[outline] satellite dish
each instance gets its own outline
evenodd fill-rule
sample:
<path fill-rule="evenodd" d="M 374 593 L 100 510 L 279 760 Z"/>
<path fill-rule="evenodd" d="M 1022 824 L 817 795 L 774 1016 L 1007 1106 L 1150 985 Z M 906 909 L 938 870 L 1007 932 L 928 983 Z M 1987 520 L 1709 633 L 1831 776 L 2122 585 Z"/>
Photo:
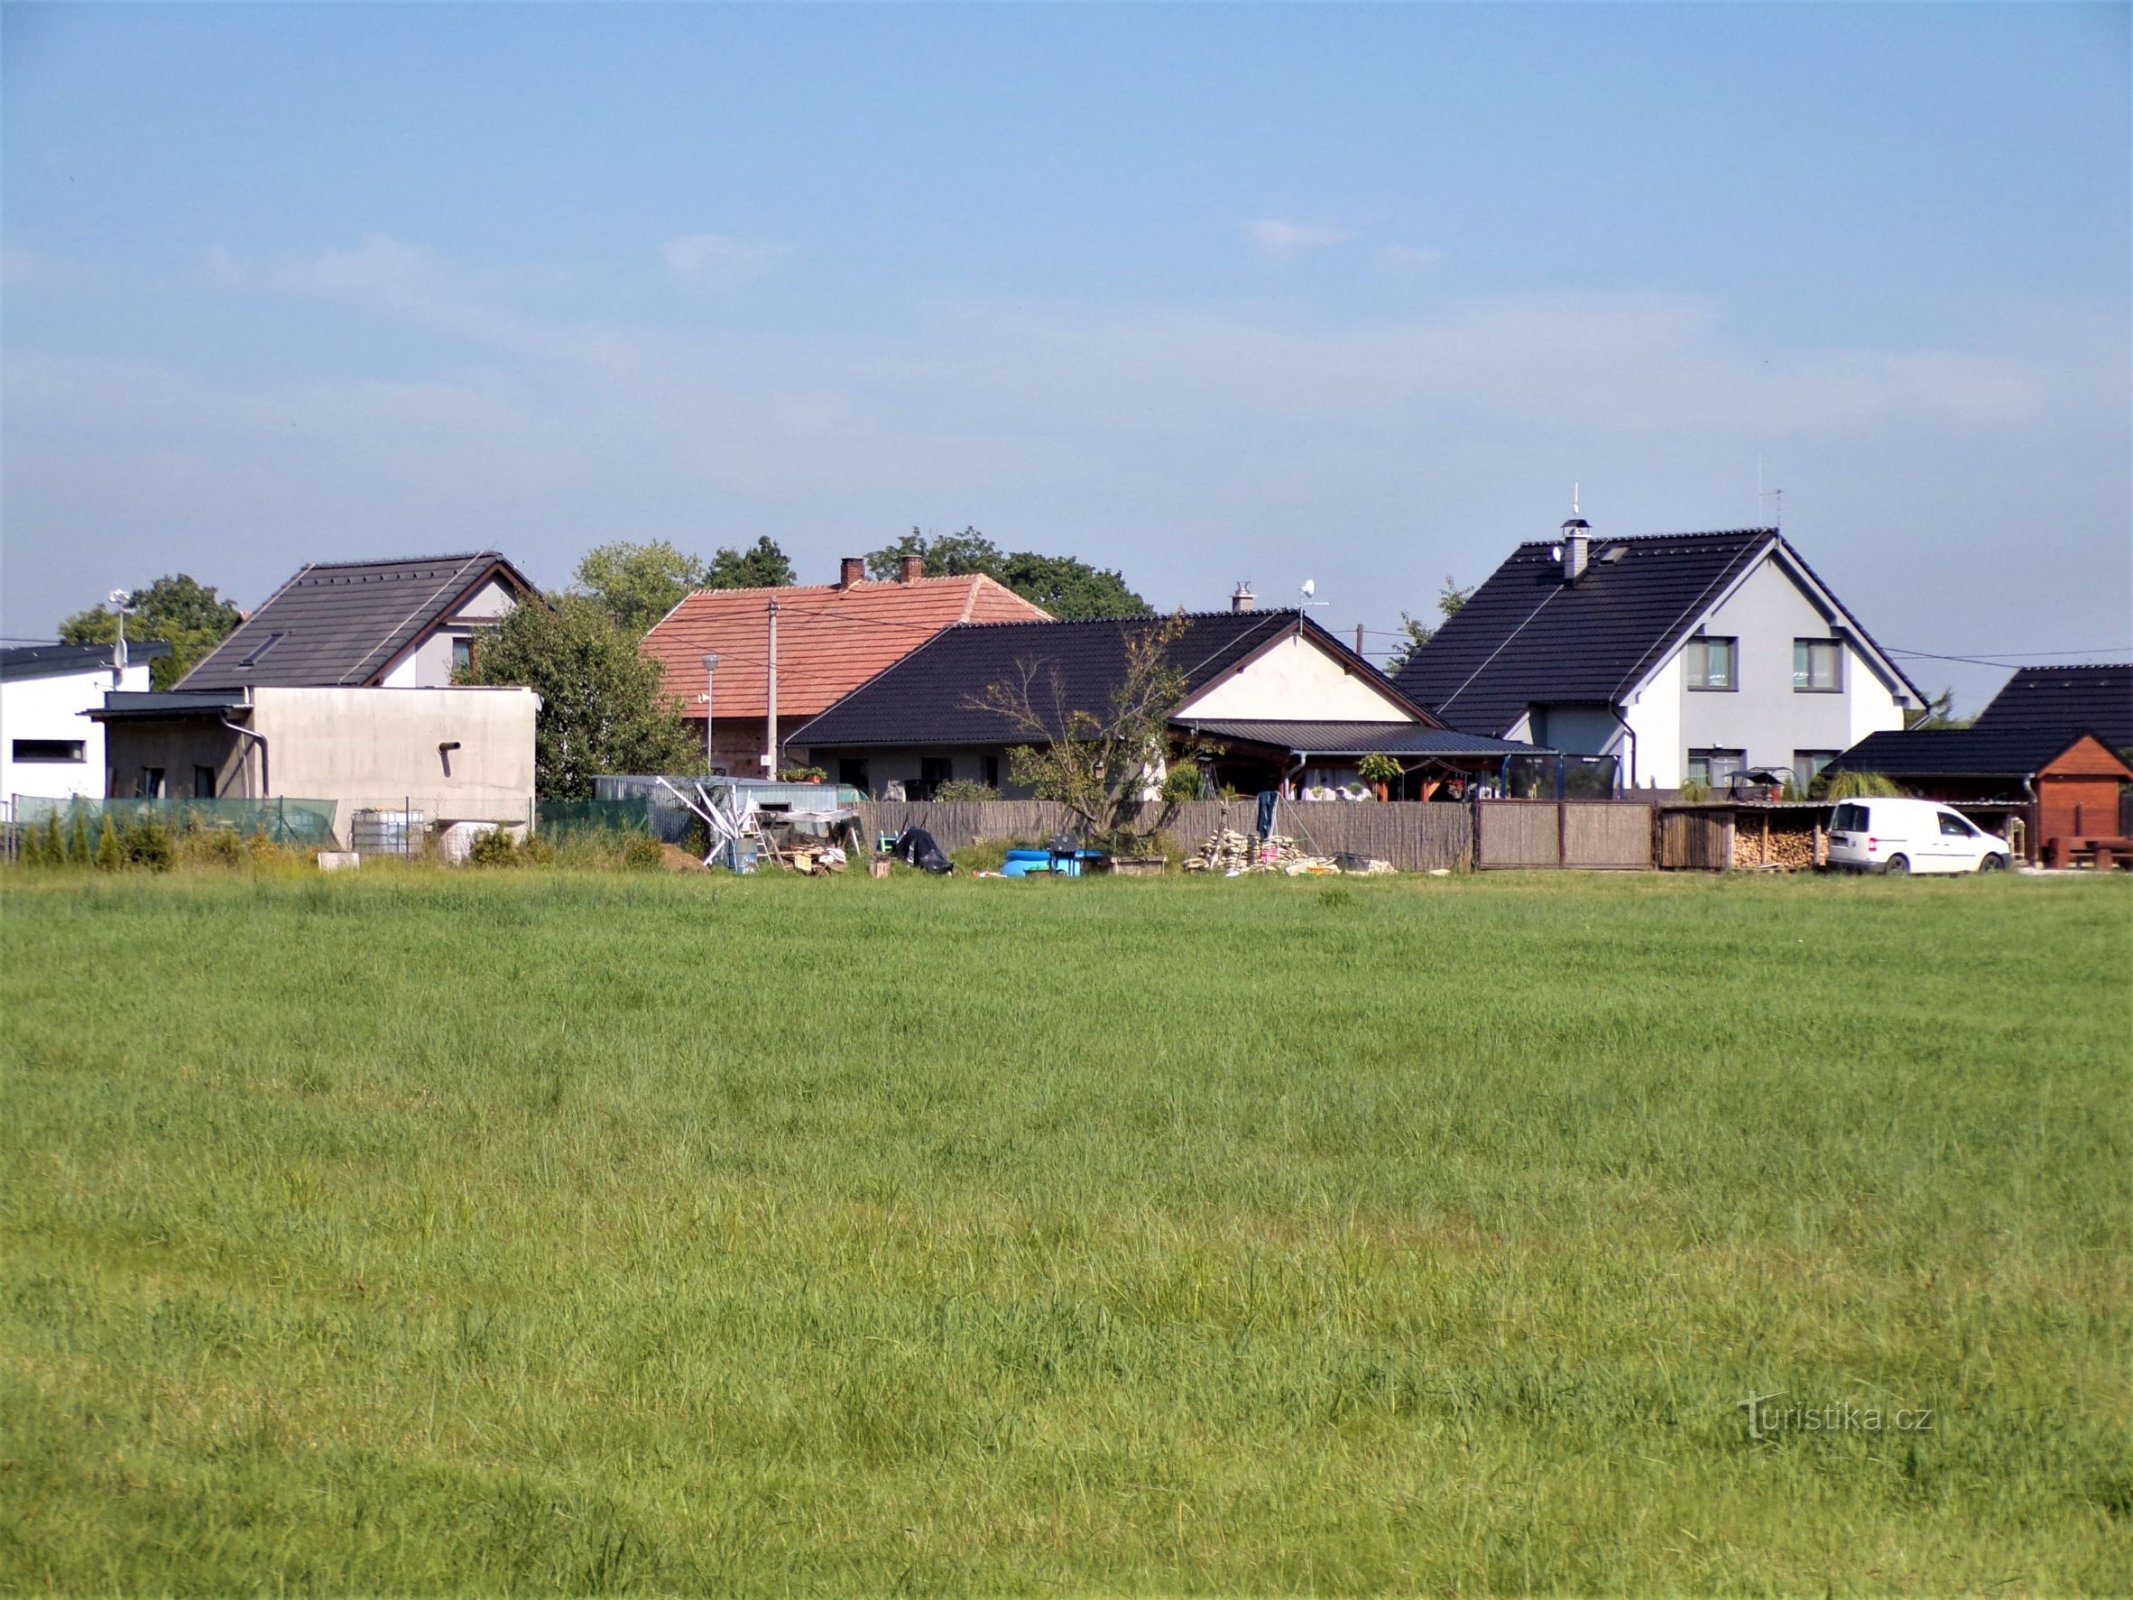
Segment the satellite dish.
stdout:
<path fill-rule="evenodd" d="M 1307 579 L 1302 586 L 1302 593 L 1307 599 L 1315 595 L 1315 580 Z"/>
<path fill-rule="evenodd" d="M 131 598 L 130 592 L 123 589 L 113 589 L 108 596 L 108 603 L 116 609 L 123 610 L 130 608 Z"/>

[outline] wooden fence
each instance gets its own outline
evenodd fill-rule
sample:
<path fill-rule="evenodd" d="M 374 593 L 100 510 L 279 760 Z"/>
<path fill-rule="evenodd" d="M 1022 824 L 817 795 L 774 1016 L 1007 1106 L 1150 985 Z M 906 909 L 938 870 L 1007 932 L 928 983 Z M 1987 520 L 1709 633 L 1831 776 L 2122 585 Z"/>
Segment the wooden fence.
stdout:
<path fill-rule="evenodd" d="M 1279 808 L 1275 831 L 1296 838 L 1310 853 L 1384 860 L 1402 872 L 1466 868 L 1472 863 L 1474 834 L 1471 809 L 1459 804 L 1412 802 L 1283 802 Z M 983 840 L 1043 840 L 1071 826 L 1066 807 L 1045 801 L 905 802 L 869 801 L 859 807 L 862 825 L 871 836 L 898 834 L 911 825 L 924 827 L 945 850 L 953 851 Z M 1225 827 L 1250 835 L 1256 830 L 1257 804 L 1252 798 L 1229 802 L 1203 801 L 1181 805 L 1163 830 L 1178 849 L 1192 852 L 1212 834 Z M 1157 807 L 1143 811 L 1151 820 Z"/>
<path fill-rule="evenodd" d="M 1732 864 L 1734 818 L 1730 812 L 1671 810 L 1660 813 L 1657 864 L 1660 868 L 1717 871 L 1729 870 Z"/>
<path fill-rule="evenodd" d="M 1484 800 L 1475 804 L 1475 865 L 1481 869 L 1530 868 L 1649 869 L 1654 865 L 1653 822 L 1655 808 L 1650 802 L 1597 800 L 1536 801 Z"/>

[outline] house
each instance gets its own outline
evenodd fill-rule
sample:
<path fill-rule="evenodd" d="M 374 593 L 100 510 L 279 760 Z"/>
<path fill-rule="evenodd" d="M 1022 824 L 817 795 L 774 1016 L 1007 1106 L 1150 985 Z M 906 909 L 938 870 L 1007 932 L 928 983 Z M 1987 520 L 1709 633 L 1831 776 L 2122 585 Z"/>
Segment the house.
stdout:
<path fill-rule="evenodd" d="M 2120 755 L 2133 755 L 2133 664 L 2033 666 L 2018 669 L 1998 694 L 1971 723 L 1973 729 L 1988 732 L 2091 732 Z"/>
<path fill-rule="evenodd" d="M 1972 807 L 1993 803 L 2005 814 L 2023 816 L 2028 835 L 2024 850 L 2031 860 L 2052 852 L 2054 840 L 2065 840 L 2070 851 L 2087 848 L 2081 841 L 2125 835 L 2120 802 L 2133 778 L 2133 767 L 2096 733 L 2083 730 L 1972 727 L 1964 729 L 1876 733 L 1833 761 L 1830 771 L 1874 772 L 1921 796 Z"/>
<path fill-rule="evenodd" d="M 892 581 L 869 581 L 862 558 L 846 557 L 836 584 L 697 591 L 686 597 L 646 634 L 640 649 L 665 667 L 665 684 L 684 720 L 702 727 L 709 702 L 712 768 L 737 775 L 758 776 L 784 764 L 773 749 L 768 727 L 774 704 L 778 750 L 805 723 L 945 629 L 961 624 L 1049 620 L 1046 612 L 987 576 L 926 577 L 918 556 L 907 556 Z"/>
<path fill-rule="evenodd" d="M 1716 786 L 1743 768 L 1785 768 L 1803 787 L 1823 766 L 1873 732 L 1901 729 L 1926 699 L 1775 528 L 1603 539 L 1574 516 L 1555 540 L 1522 544 L 1400 670 L 1398 687 L 1450 727 L 1493 738 L 1530 740 L 1571 754 L 1619 756 L 1628 784 L 1672 789 L 1690 781 Z"/>
<path fill-rule="evenodd" d="M 298 571 L 174 687 L 174 691 L 225 693 L 250 687 L 435 688 L 452 684 L 454 672 L 472 663 L 482 633 L 537 590 L 510 562 L 493 550 L 474 553 L 400 560 L 309 564 Z"/>
<path fill-rule="evenodd" d="M 0 650 L 0 799 L 6 820 L 14 819 L 16 796 L 52 799 L 102 796 L 107 789 L 104 730 L 86 717 L 110 690 L 147 690 L 150 661 L 169 657 L 172 647 L 165 641 L 138 641 L 121 648 L 111 644 L 24 646 Z"/>
<path fill-rule="evenodd" d="M 532 819 L 535 783 L 535 721 L 540 701 L 533 690 L 514 687 L 373 688 L 369 687 L 266 686 L 231 689 L 109 693 L 91 716 L 105 731 L 110 798 L 236 800 L 298 799 L 332 806 L 334 837 L 350 842 L 358 811 L 417 812 L 426 826 L 461 822 L 528 822 Z"/>
<path fill-rule="evenodd" d="M 1364 754 L 1391 754 L 1409 773 L 1402 791 L 1420 798 L 1442 778 L 1493 775 L 1508 754 L 1532 754 L 1531 747 L 1447 730 L 1368 663 L 1299 611 L 1236 609 L 1186 615 L 1165 656 L 1183 677 L 1186 690 L 1167 718 L 1180 741 L 1195 736 L 1217 748 L 1210 777 L 1243 792 L 1351 783 Z M 1006 713 L 985 703 L 991 686 L 1028 684 L 1031 701 L 1057 722 L 1080 710 L 1104 716 L 1127 673 L 1128 642 L 1136 633 L 1164 628 L 1161 617 L 965 624 L 946 629 L 793 732 L 791 742 L 840 781 L 882 796 L 899 786 L 905 798 L 928 799 L 945 781 L 972 780 L 1016 796 L 1007 752 L 1031 739 Z"/>

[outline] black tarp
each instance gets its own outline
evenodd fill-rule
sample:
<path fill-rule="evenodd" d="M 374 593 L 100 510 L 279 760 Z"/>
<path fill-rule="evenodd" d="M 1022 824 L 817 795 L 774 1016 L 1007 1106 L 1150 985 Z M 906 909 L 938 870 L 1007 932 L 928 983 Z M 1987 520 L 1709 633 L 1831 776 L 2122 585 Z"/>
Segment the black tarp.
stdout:
<path fill-rule="evenodd" d="M 898 838 L 892 852 L 896 858 L 930 873 L 947 874 L 953 871 L 952 864 L 928 831 L 922 827 L 911 826 Z"/>

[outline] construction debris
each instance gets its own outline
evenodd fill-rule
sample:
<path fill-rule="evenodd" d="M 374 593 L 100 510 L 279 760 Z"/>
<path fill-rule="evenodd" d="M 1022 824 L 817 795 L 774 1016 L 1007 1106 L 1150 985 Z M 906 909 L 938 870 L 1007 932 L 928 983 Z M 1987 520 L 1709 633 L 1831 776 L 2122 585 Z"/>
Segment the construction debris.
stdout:
<path fill-rule="evenodd" d="M 1225 827 L 1210 835 L 1197 853 L 1182 864 L 1186 872 L 1212 872 L 1227 876 L 1277 872 L 1290 876 L 1341 875 L 1344 870 L 1367 876 L 1394 872 L 1390 863 L 1374 859 L 1345 868 L 1333 857 L 1308 853 L 1293 837 L 1273 833 L 1262 841 Z"/>

